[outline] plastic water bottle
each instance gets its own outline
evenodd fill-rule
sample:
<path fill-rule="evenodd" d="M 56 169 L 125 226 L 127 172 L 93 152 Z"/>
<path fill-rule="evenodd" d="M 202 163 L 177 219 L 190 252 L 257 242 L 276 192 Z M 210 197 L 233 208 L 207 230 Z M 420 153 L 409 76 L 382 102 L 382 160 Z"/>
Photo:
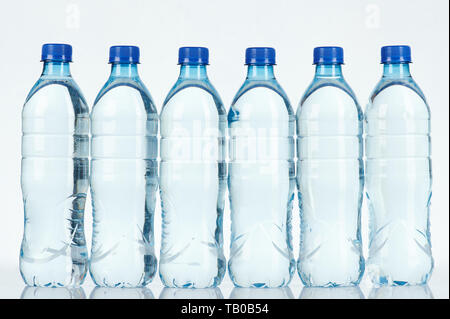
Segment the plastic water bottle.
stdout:
<path fill-rule="evenodd" d="M 181 47 L 179 51 L 180 76 L 166 98 L 161 113 L 161 141 L 160 190 L 162 209 L 162 238 L 160 256 L 160 276 L 164 286 L 180 288 L 204 288 L 217 286 L 223 278 L 226 268 L 222 245 L 222 223 L 226 182 L 225 143 L 226 115 L 221 99 L 207 77 L 206 66 L 208 62 L 208 49 L 200 47 Z"/>
<path fill-rule="evenodd" d="M 423 94 L 411 76 L 409 66 L 411 59 L 411 52 L 409 46 L 388 46 L 381 49 L 381 59 L 384 69 L 382 78 L 375 88 L 371 96 L 365 117 L 366 126 L 366 188 L 370 213 L 370 235 L 368 269 L 369 276 L 376 285 L 401 285 L 426 283 L 430 276 L 433 268 L 430 239 L 429 210 L 431 194 L 430 123 L 430 111 Z"/>
<path fill-rule="evenodd" d="M 42 60 L 44 64 L 42 75 L 31 90 L 24 105 L 22 115 L 22 165 L 21 182 L 24 206 L 24 233 L 20 255 L 20 271 L 23 279 L 27 285 L 53 287 L 81 285 L 87 272 L 87 251 L 84 233 L 84 211 L 86 194 L 88 187 L 89 161 L 89 110 L 78 86 L 71 76 L 69 64 L 72 60 L 72 46 L 65 44 L 45 44 L 42 48 Z"/>
<path fill-rule="evenodd" d="M 363 124 L 363 114 L 354 94 L 342 75 L 343 49 L 339 47 L 319 47 L 314 49 L 314 61 L 316 72 L 313 81 L 306 91 L 300 103 L 297 113 L 297 149 L 298 155 L 297 182 L 300 210 L 301 228 L 298 270 L 302 282 L 307 286 L 318 286 L 329 287 L 358 285 L 364 271 L 364 260 L 362 254 L 360 227 L 360 219 L 363 189 L 363 146 L 362 142 Z"/>
<path fill-rule="evenodd" d="M 157 141 L 158 119 L 157 112 L 149 92 L 139 77 L 137 67 L 139 60 L 139 48 L 134 46 L 112 46 L 110 50 L 109 61 L 112 65 L 110 77 L 97 96 L 91 113 L 92 155 L 91 189 L 93 209 L 93 230 L 92 251 L 90 263 L 90 273 L 97 286 L 112 287 L 143 287 L 151 281 L 156 271 L 157 263 L 154 252 L 153 220 L 157 187 Z"/>
<path fill-rule="evenodd" d="M 291 212 L 295 186 L 294 141 L 295 117 L 288 98 L 274 76 L 275 52 L 274 48 L 247 48 L 246 53 L 247 77 L 234 99 L 228 115 L 230 138 L 229 187 L 231 211 L 231 248 L 229 264 L 230 277 L 237 287 L 281 287 L 290 283 L 295 267 L 295 262 L 292 251 L 291 238 Z"/>

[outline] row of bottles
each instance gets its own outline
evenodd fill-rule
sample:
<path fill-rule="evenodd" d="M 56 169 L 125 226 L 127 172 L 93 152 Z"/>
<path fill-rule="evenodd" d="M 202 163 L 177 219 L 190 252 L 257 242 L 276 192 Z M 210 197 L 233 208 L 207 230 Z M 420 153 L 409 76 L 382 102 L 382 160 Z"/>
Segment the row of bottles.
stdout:
<path fill-rule="evenodd" d="M 153 225 L 156 197 L 159 187 L 162 210 L 162 229 L 159 269 L 160 278 L 166 287 L 187 288 L 216 287 L 221 283 L 227 268 L 223 250 L 223 218 L 227 186 L 231 211 L 231 244 L 228 268 L 231 279 L 237 287 L 284 287 L 289 283 L 296 268 L 304 285 L 329 287 L 358 285 L 365 270 L 360 231 L 363 191 L 365 187 L 369 202 L 370 218 L 368 272 L 375 285 L 405 285 L 426 283 L 433 268 L 429 227 L 429 207 L 431 194 L 430 113 L 424 96 L 408 72 L 411 55 L 409 46 L 382 47 L 383 76 L 372 94 L 364 116 L 352 90 L 342 75 L 343 49 L 339 47 L 314 48 L 315 77 L 305 93 L 295 114 L 287 96 L 274 76 L 275 52 L 274 48 L 248 48 L 246 52 L 247 77 L 233 100 L 228 114 L 206 71 L 209 60 L 208 49 L 199 47 L 184 47 L 179 50 L 180 76 L 165 100 L 159 118 L 152 97 L 138 75 L 139 49 L 133 46 L 114 46 L 110 48 L 111 75 L 95 100 L 91 113 L 69 70 L 72 54 L 71 45 L 45 44 L 42 51 L 44 71 L 26 99 L 22 119 L 22 187 L 25 215 L 24 235 L 20 255 L 20 270 L 26 285 L 57 287 L 83 284 L 88 268 L 95 284 L 105 287 L 143 287 L 152 280 L 158 268 L 154 247 Z M 292 248 L 291 221 L 294 193 L 297 187 L 300 209 L 300 255 L 296 266 Z M 92 251 L 89 259 L 84 234 L 84 209 L 89 183 L 92 197 L 93 215 Z M 160 149 L 158 153 L 158 123 L 160 135 Z"/>

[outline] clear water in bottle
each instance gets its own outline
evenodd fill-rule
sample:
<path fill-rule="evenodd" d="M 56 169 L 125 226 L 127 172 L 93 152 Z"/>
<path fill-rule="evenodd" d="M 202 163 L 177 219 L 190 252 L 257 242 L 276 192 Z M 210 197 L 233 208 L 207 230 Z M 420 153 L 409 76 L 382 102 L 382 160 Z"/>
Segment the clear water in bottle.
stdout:
<path fill-rule="evenodd" d="M 27 285 L 51 287 L 77 286 L 83 283 L 87 270 L 87 251 L 84 233 L 84 213 L 89 171 L 89 110 L 79 88 L 70 74 L 69 64 L 72 60 L 72 46 L 64 44 L 45 44 L 42 49 L 43 73 L 27 97 L 22 114 L 22 161 L 21 180 L 24 208 L 24 232 L 20 255 L 20 271 L 23 279 Z"/>
<path fill-rule="evenodd" d="M 93 207 L 93 231 L 92 250 L 90 262 L 90 273 L 97 286 L 112 287 L 141 287 L 149 283 L 156 272 L 157 263 L 154 251 L 154 243 L 153 224 L 156 195 L 158 183 L 157 176 L 157 138 L 158 120 L 157 111 L 150 95 L 138 74 L 137 65 L 139 61 L 139 48 L 132 46 L 113 46 L 110 50 L 111 75 L 97 97 L 91 112 L 92 154 L 91 190 Z"/>
<path fill-rule="evenodd" d="M 226 179 L 225 146 L 226 114 L 219 96 L 207 77 L 208 52 L 207 48 L 191 47 L 184 47 L 179 50 L 180 77 L 165 99 L 160 118 L 161 124 L 160 133 L 161 137 L 160 190 L 162 209 L 162 232 L 160 258 L 160 276 L 164 286 L 179 288 L 203 288 L 214 287 L 221 283 L 226 267 L 223 252 L 222 225 Z"/>
<path fill-rule="evenodd" d="M 298 272 L 303 283 L 307 286 L 315 286 L 330 287 L 358 285 L 364 271 L 360 230 L 361 210 L 364 177 L 363 172 L 363 146 L 362 142 L 363 126 L 363 114 L 354 94 L 342 75 L 343 49 L 339 47 L 319 47 L 314 49 L 314 63 L 316 67 L 315 77 L 301 100 L 297 113 L 297 152 L 298 156 L 297 169 L 297 182 L 300 210 L 301 231 L 300 238 L 300 251 L 298 263 Z"/>
<path fill-rule="evenodd" d="M 269 288 L 282 287 L 290 283 L 295 267 L 295 261 L 293 256 L 291 240 L 291 212 L 295 186 L 294 141 L 295 117 L 288 98 L 274 76 L 275 52 L 274 48 L 248 48 L 246 52 L 246 63 L 248 67 L 247 78 L 235 97 L 230 109 L 228 116 L 230 138 L 229 191 L 231 210 L 231 244 L 229 266 L 230 277 L 237 287 L 264 287 Z"/>
<path fill-rule="evenodd" d="M 427 282 L 433 269 L 430 236 L 429 210 L 431 195 L 431 180 L 430 110 L 422 92 L 411 76 L 409 66 L 412 57 L 409 46 L 388 46 L 382 48 L 383 75 L 372 94 L 365 114 L 366 134 L 366 189 L 370 213 L 369 225 L 370 231 L 368 273 L 375 285 L 394 285 L 423 284 Z"/>

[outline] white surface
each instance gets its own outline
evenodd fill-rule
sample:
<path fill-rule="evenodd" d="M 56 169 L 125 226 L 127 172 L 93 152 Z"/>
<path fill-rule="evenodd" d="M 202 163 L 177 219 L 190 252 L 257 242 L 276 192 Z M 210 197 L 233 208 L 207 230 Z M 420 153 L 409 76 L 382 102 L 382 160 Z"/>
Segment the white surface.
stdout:
<path fill-rule="evenodd" d="M 431 211 L 432 248 L 436 266 L 429 285 L 435 298 L 449 298 L 448 266 L 449 262 L 449 203 L 448 199 L 449 133 L 449 83 L 448 0 L 426 1 L 369 1 L 351 0 L 340 2 L 330 0 L 317 2 L 288 0 L 216 1 L 127 1 L 86 1 L 81 0 L 61 1 L 3 1 L 0 13 L 0 26 L 3 32 L 0 42 L 0 146 L 2 156 L 0 170 L 1 222 L 0 297 L 18 298 L 24 286 L 18 271 L 18 257 L 23 228 L 23 208 L 19 181 L 20 167 L 21 109 L 27 94 L 41 72 L 42 66 L 39 62 L 41 45 L 47 42 L 66 42 L 74 45 L 74 62 L 72 66 L 72 74 L 83 91 L 90 107 L 110 72 L 107 62 L 109 45 L 118 44 L 137 44 L 141 49 L 140 75 L 151 93 L 160 112 L 163 100 L 178 76 L 177 49 L 183 45 L 202 45 L 210 48 L 210 60 L 209 75 L 228 109 L 234 95 L 244 79 L 246 71 L 243 65 L 245 48 L 249 46 L 274 46 L 277 51 L 276 75 L 295 108 L 313 76 L 312 51 L 315 45 L 339 45 L 344 47 L 346 63 L 342 71 L 364 108 L 370 93 L 381 75 L 380 46 L 390 44 L 410 44 L 414 62 L 410 70 L 428 99 L 432 116 L 433 176 L 433 195 Z M 293 232 L 295 255 L 298 256 L 298 206 L 295 202 L 293 214 Z M 227 205 L 224 220 L 225 255 L 229 256 L 229 211 Z M 159 251 L 161 220 L 158 200 L 155 223 L 156 246 Z M 364 201 L 363 222 L 363 241 L 365 256 L 367 256 L 367 209 Z M 90 202 L 86 211 L 86 233 L 90 244 L 92 222 Z M 295 298 L 300 294 L 300 283 L 297 274 L 291 287 Z M 227 281 L 221 287 L 224 296 L 228 298 L 232 285 Z M 158 280 L 149 286 L 158 297 L 161 287 Z M 86 284 L 85 291 L 89 296 L 91 286 Z M 364 295 L 368 294 L 363 282 Z"/>

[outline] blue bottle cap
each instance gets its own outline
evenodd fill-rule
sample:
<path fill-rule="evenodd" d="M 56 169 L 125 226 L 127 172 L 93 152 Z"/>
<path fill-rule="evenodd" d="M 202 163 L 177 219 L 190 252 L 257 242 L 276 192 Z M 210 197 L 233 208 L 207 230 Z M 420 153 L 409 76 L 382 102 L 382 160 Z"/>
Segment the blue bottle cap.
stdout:
<path fill-rule="evenodd" d="M 68 44 L 62 44 L 50 43 L 48 44 L 44 44 L 42 47 L 41 61 L 45 61 L 66 62 L 72 62 L 72 46 Z"/>
<path fill-rule="evenodd" d="M 202 47 L 180 47 L 179 50 L 178 60 L 178 64 L 202 65 L 208 65 L 209 63 L 209 52 L 208 48 Z"/>
<path fill-rule="evenodd" d="M 381 62 L 382 64 L 387 63 L 410 63 L 412 62 L 411 57 L 411 50 L 409 46 L 405 45 L 397 45 L 393 46 L 383 46 L 381 49 Z"/>
<path fill-rule="evenodd" d="M 326 46 L 322 47 L 318 47 L 314 48 L 314 52 L 313 53 L 314 57 L 313 60 L 313 64 L 343 64 L 344 62 L 344 55 L 343 48 L 341 47 L 329 46 Z"/>
<path fill-rule="evenodd" d="M 109 63 L 139 63 L 140 53 L 140 49 L 136 46 L 112 46 L 110 47 L 109 56 Z"/>
<path fill-rule="evenodd" d="M 275 60 L 276 54 L 275 49 L 270 47 L 251 47 L 246 49 L 245 58 L 245 64 L 248 65 L 275 65 L 276 63 L 276 58 Z"/>

